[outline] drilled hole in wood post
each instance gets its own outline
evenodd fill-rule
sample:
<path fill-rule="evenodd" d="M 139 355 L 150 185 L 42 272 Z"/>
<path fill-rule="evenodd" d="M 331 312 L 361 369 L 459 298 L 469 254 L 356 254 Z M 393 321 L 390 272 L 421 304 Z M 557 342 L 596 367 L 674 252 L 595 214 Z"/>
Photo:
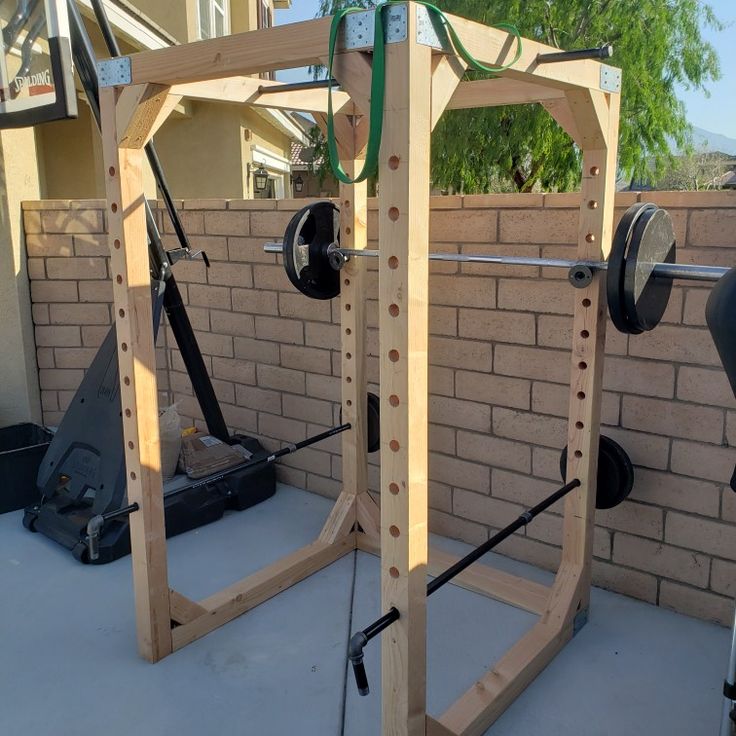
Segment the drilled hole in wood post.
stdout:
<path fill-rule="evenodd" d="M 579 421 L 575 423 L 575 425 L 577 429 L 583 429 L 584 427 L 584 426 L 583 422 Z"/>
<path fill-rule="evenodd" d="M 393 155 L 389 157 L 388 165 L 391 170 L 397 170 L 400 164 L 400 160 L 399 156 Z"/>
<path fill-rule="evenodd" d="M 344 202 L 344 207 L 349 207 L 350 205 L 351 204 L 349 199 L 345 199 Z"/>
<path fill-rule="evenodd" d="M 577 393 L 577 398 L 580 400 L 584 400 L 586 396 L 587 395 L 583 392 L 581 391 Z"/>
<path fill-rule="evenodd" d="M 392 483 L 389 484 L 389 490 L 392 495 L 398 495 L 400 489 L 399 488 L 398 484 L 392 482 Z"/>
<path fill-rule="evenodd" d="M 592 166 L 590 170 L 590 174 L 593 176 L 598 176 L 600 173 L 600 168 L 597 166 Z"/>
<path fill-rule="evenodd" d="M 400 402 L 399 397 L 394 394 L 389 397 L 389 402 L 392 407 L 396 407 L 399 406 Z"/>
<path fill-rule="evenodd" d="M 119 311 L 119 316 L 122 318 L 126 317 L 125 316 L 125 310 L 121 308 Z"/>
<path fill-rule="evenodd" d="M 135 446 L 133 442 L 131 441 L 129 441 L 128 444 L 129 449 L 132 450 L 133 450 Z"/>
<path fill-rule="evenodd" d="M 591 305 L 591 300 L 587 298 L 586 298 L 582 300 L 582 304 L 585 308 L 589 308 Z"/>
<path fill-rule="evenodd" d="M 582 361 L 578 364 L 578 368 L 581 370 L 583 370 L 587 369 L 588 366 L 586 362 Z"/>
<path fill-rule="evenodd" d="M 136 480 L 137 477 L 135 472 L 133 471 L 130 472 L 130 477 L 132 480 Z"/>
<path fill-rule="evenodd" d="M 589 331 L 587 330 L 582 330 L 580 334 L 581 337 L 585 339 L 587 339 L 590 335 Z"/>
<path fill-rule="evenodd" d="M 400 357 L 399 352 L 396 350 L 393 350 L 389 351 L 389 360 L 394 363 L 398 361 Z"/>
<path fill-rule="evenodd" d="M 116 277 L 116 281 L 118 284 L 122 284 L 123 280 L 123 278 L 121 275 L 117 275 Z"/>
<path fill-rule="evenodd" d="M 349 376 L 345 379 L 348 384 L 352 383 L 352 378 Z"/>
<path fill-rule="evenodd" d="M 598 208 L 598 202 L 595 200 L 590 200 L 588 203 L 588 207 L 592 210 L 594 210 Z"/>
<path fill-rule="evenodd" d="M 347 286 L 349 286 L 351 282 L 350 281 L 349 279 L 345 279 L 344 281 L 344 285 Z"/>
<path fill-rule="evenodd" d="M 395 304 L 391 304 L 389 307 L 389 313 L 392 317 L 396 317 L 399 315 L 400 311 L 399 307 Z"/>
<path fill-rule="evenodd" d="M 393 525 L 389 528 L 389 531 L 392 537 L 397 538 L 400 536 L 400 531 L 397 526 Z"/>
<path fill-rule="evenodd" d="M 349 336 L 350 334 L 351 336 L 352 332 L 350 328 L 346 328 L 345 330 L 345 334 Z"/>
<path fill-rule="evenodd" d="M 125 385 L 128 386 L 129 386 L 131 382 L 129 377 L 125 376 L 123 380 Z"/>
<path fill-rule="evenodd" d="M 120 249 L 121 245 L 120 241 L 119 239 L 115 239 L 113 244 L 115 249 Z"/>
<path fill-rule="evenodd" d="M 127 343 L 123 343 L 125 342 L 121 343 L 121 348 L 123 352 L 127 352 L 128 348 L 128 347 Z"/>
<path fill-rule="evenodd" d="M 399 442 L 395 439 L 390 441 L 389 445 L 390 449 L 394 452 L 398 452 L 400 448 Z"/>
<path fill-rule="evenodd" d="M 112 203 L 111 206 L 111 211 L 114 213 L 116 213 L 118 209 L 118 205 L 116 203 Z"/>
<path fill-rule="evenodd" d="M 398 268 L 399 263 L 399 259 L 395 256 L 391 256 L 388 260 L 388 264 L 390 269 L 394 270 Z"/>
<path fill-rule="evenodd" d="M 348 399 L 346 402 L 347 407 L 351 407 L 352 405 L 352 401 Z"/>
<path fill-rule="evenodd" d="M 591 243 L 595 242 L 595 235 L 592 233 L 588 233 L 585 238 L 586 242 Z"/>
<path fill-rule="evenodd" d="M 116 172 L 115 168 L 112 166 L 110 166 L 108 171 L 110 176 L 115 176 Z"/>
<path fill-rule="evenodd" d="M 129 418 L 132 416 L 132 413 L 130 409 L 125 409 L 125 415 L 128 419 Z"/>
<path fill-rule="evenodd" d="M 388 212 L 389 219 L 394 222 L 398 220 L 400 215 L 400 210 L 396 207 L 391 207 Z"/>
<path fill-rule="evenodd" d="M 582 451 L 578 450 L 577 449 L 574 453 L 575 457 L 579 459 L 579 457 L 580 459 L 583 455 Z"/>
<path fill-rule="evenodd" d="M 352 231 L 351 226 L 350 228 L 349 226 L 345 228 L 345 231 L 347 235 L 350 235 Z"/>
<path fill-rule="evenodd" d="M 398 578 L 400 574 L 399 571 L 396 567 L 392 566 L 389 570 L 389 573 L 392 578 Z"/>

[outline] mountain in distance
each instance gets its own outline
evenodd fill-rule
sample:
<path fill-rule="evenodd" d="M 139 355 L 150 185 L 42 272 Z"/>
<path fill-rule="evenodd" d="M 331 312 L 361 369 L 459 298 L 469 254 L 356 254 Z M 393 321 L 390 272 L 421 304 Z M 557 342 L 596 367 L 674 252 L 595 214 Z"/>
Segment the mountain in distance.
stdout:
<path fill-rule="evenodd" d="M 693 143 L 696 151 L 719 152 L 736 156 L 736 139 L 723 135 L 711 132 L 693 125 Z"/>

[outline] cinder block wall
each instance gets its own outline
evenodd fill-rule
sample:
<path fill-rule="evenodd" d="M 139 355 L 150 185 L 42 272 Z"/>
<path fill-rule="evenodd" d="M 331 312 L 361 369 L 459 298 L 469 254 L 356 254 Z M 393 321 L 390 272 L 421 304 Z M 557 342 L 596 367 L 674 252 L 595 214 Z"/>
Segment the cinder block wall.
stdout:
<path fill-rule="evenodd" d="M 594 583 L 701 618 L 729 623 L 736 586 L 736 495 L 727 486 L 736 462 L 736 405 L 703 320 L 708 288 L 694 283 L 676 285 L 664 322 L 653 333 L 629 337 L 608 329 L 602 430 L 623 445 L 636 464 L 637 480 L 631 499 L 615 509 L 596 514 Z M 565 442 L 573 291 L 561 270 L 443 263 L 431 266 L 431 425 L 430 429 L 431 527 L 436 532 L 477 544 L 559 485 L 559 452 Z M 340 389 L 339 302 L 311 301 L 293 290 L 275 256 L 263 254 L 262 243 L 281 236 L 290 217 L 305 201 L 217 201 L 181 202 L 183 220 L 195 249 L 205 248 L 213 264 L 208 272 L 201 261 L 178 263 L 174 269 L 227 420 L 233 429 L 256 435 L 269 447 L 302 439 L 337 422 Z M 58 424 L 111 319 L 104 202 L 26 202 L 24 209 L 40 380 L 46 423 Z M 434 250 L 575 258 L 578 194 L 504 195 L 434 198 L 430 233 Z M 617 213 L 638 199 L 650 199 L 671 210 L 676 225 L 680 262 L 736 266 L 736 193 L 626 193 L 617 199 Z M 281 480 L 335 498 L 340 488 L 339 438 L 284 459 L 280 466 Z M 558 565 L 561 516 L 551 511 L 501 546 L 502 553 L 549 568 Z M 176 401 L 183 416 L 196 421 L 201 417 L 174 343 L 164 329 L 159 350 L 161 402 Z M 368 278 L 370 388 L 378 390 L 376 270 Z M 372 456 L 371 488 L 378 488 L 378 456 Z M 376 238 L 377 220 L 374 202 L 368 230 Z M 168 244 L 174 245 L 170 227 L 159 212 Z"/>

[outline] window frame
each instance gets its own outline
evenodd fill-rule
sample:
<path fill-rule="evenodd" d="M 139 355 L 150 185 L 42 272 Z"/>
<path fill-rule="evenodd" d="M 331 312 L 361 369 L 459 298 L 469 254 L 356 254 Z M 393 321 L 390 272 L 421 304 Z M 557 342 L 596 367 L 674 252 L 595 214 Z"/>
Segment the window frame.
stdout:
<path fill-rule="evenodd" d="M 207 35 L 203 34 L 204 27 L 202 15 L 202 4 L 203 0 L 198 0 L 197 4 L 198 40 L 211 39 L 226 36 L 230 34 L 230 0 L 204 0 L 208 8 L 209 20 L 209 27 L 207 30 Z M 216 33 L 216 16 L 222 17 L 223 26 L 223 30 L 221 34 Z"/>

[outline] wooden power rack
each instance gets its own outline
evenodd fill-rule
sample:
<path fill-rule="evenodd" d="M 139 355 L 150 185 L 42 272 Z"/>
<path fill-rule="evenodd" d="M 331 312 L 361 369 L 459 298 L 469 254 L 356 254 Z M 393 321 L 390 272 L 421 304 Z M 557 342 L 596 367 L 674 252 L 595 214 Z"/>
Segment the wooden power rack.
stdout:
<path fill-rule="evenodd" d="M 540 64 L 537 56 L 559 50 L 525 39 L 519 61 L 493 79 L 463 81 L 466 65 L 421 3 L 390 3 L 387 24 L 384 124 L 379 158 L 381 475 L 381 510 L 367 492 L 365 336 L 366 332 L 365 259 L 351 259 L 341 273 L 342 413 L 353 429 L 342 435 L 343 490 L 316 541 L 198 603 L 169 588 L 160 462 L 156 375 L 143 186 L 144 147 L 182 97 L 311 112 L 322 123 L 328 106 L 326 89 L 273 90 L 279 83 L 246 76 L 274 70 L 327 63 L 331 18 L 325 18 L 130 55 L 100 63 L 105 172 L 126 457 L 128 500 L 140 506 L 130 519 L 138 640 L 141 655 L 154 663 L 356 549 L 381 555 L 382 611 L 396 606 L 401 617 L 382 638 L 382 733 L 394 736 L 423 734 L 468 736 L 482 734 L 573 635 L 588 607 L 594 519 L 606 304 L 603 272 L 596 273 L 589 287 L 576 291 L 571 366 L 567 477 L 582 481 L 565 501 L 562 562 L 550 588 L 479 565 L 459 575 L 454 583 L 539 615 L 538 623 L 437 720 L 426 715 L 426 582 L 457 559 L 428 547 L 427 458 L 428 388 L 428 237 L 430 177 L 430 134 L 445 109 L 541 103 L 583 151 L 583 169 L 577 258 L 584 260 L 607 258 L 612 236 L 619 109 L 620 71 L 589 59 Z M 370 31 L 373 11 L 347 18 L 332 70 L 341 87 L 333 92 L 336 137 L 346 171 L 353 175 L 361 167 L 367 138 L 373 39 L 350 31 L 360 19 Z M 505 31 L 447 15 L 467 51 L 484 65 L 501 65 L 513 59 L 516 39 Z M 367 243 L 367 191 L 365 183 L 340 185 L 341 246 L 361 250 Z"/>

